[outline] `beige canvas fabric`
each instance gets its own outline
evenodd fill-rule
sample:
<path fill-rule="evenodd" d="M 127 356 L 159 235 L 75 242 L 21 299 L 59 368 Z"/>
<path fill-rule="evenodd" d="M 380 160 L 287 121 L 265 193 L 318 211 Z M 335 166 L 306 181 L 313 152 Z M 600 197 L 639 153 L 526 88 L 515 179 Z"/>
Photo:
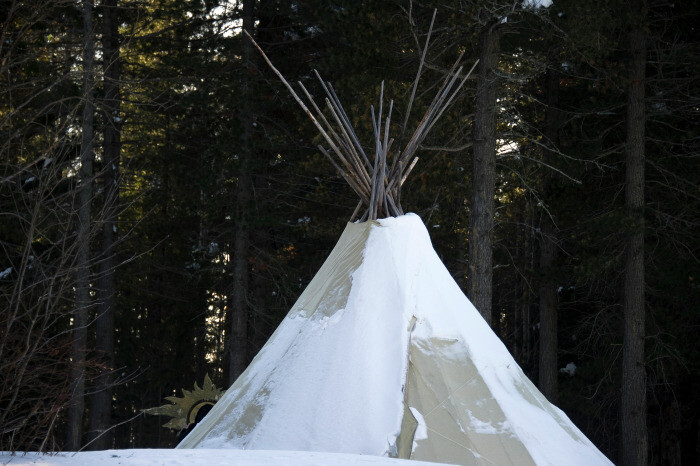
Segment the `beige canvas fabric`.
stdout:
<path fill-rule="evenodd" d="M 344 309 L 352 284 L 351 275 L 362 261 L 364 248 L 372 226 L 377 225 L 376 220 L 360 223 L 348 223 L 338 242 L 329 256 L 295 304 L 290 312 L 304 311 L 306 318 L 318 312 L 328 317 L 340 309 Z"/>
<path fill-rule="evenodd" d="M 410 459 L 472 465 L 531 465 L 535 464 L 527 450 L 509 426 L 506 417 L 477 370 L 468 358 L 455 359 L 446 355 L 453 354 L 467 354 L 466 349 L 459 348 L 460 342 L 435 338 L 427 340 L 412 339 L 410 349 L 410 361 L 408 374 L 406 403 L 409 412 L 412 407 L 422 416 L 428 438 L 414 439 Z M 416 420 L 411 412 L 411 419 Z"/>

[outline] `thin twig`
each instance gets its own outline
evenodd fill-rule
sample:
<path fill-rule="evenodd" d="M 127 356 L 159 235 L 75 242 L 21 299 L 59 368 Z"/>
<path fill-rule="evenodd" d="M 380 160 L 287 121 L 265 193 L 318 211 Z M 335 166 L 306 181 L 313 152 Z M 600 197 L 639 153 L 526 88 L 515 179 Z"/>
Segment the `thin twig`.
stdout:
<path fill-rule="evenodd" d="M 415 96 L 418 84 L 422 71 L 430 40 L 437 11 L 435 8 L 434 10 L 426 40 L 421 57 L 417 73 L 414 82 L 411 94 L 407 108 L 400 136 L 400 141 L 402 140 L 405 132 Z"/>

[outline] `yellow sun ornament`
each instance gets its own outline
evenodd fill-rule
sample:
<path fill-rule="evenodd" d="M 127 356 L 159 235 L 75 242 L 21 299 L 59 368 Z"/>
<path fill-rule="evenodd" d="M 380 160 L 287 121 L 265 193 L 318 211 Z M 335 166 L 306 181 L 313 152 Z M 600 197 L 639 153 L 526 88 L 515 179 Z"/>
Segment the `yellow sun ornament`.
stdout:
<path fill-rule="evenodd" d="M 193 391 L 182 389 L 183 397 L 172 396 L 164 398 L 172 403 L 157 407 L 142 410 L 147 414 L 156 415 L 169 416 L 173 418 L 162 426 L 180 430 L 194 422 L 197 414 L 201 408 L 207 405 L 214 405 L 220 398 L 223 392 L 213 384 L 208 375 L 206 375 L 201 389 L 195 381 Z"/>

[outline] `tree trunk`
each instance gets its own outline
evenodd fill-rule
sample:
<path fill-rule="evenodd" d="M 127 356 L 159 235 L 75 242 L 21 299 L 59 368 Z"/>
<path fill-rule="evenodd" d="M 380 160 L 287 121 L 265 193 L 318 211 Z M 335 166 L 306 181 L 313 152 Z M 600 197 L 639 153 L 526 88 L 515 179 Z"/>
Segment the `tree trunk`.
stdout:
<path fill-rule="evenodd" d="M 523 322 L 522 308 L 518 302 L 514 307 L 513 330 L 513 349 L 512 354 L 514 358 L 518 364 L 522 365 L 522 320 Z"/>
<path fill-rule="evenodd" d="M 622 464 L 627 466 L 647 464 L 646 388 L 645 359 L 645 314 L 644 219 L 645 109 L 645 88 L 646 47 L 644 33 L 639 25 L 635 25 L 629 35 L 629 42 L 631 54 L 627 109 L 627 135 L 625 159 L 626 178 L 625 183 L 625 196 L 627 213 L 633 221 L 634 228 L 627 238 L 624 271 L 624 337 L 623 342 L 621 406 L 622 414 Z"/>
<path fill-rule="evenodd" d="M 90 227 L 93 174 L 93 133 L 94 99 L 93 92 L 94 78 L 93 74 L 94 50 L 92 11 L 93 5 L 92 0 L 84 0 L 82 5 L 83 23 L 83 101 L 82 132 L 79 175 L 80 179 L 77 208 L 78 217 L 76 275 L 75 308 L 74 312 L 71 357 L 71 379 L 72 385 L 70 405 L 68 409 L 66 448 L 70 450 L 78 450 L 82 443 L 82 432 L 85 397 L 84 393 L 85 381 L 85 361 L 88 315 L 90 303 Z"/>
<path fill-rule="evenodd" d="M 233 266 L 233 276 L 231 322 L 229 384 L 233 383 L 240 374 L 244 371 L 247 364 L 247 352 L 248 348 L 247 327 L 249 312 L 248 297 L 249 265 L 248 261 L 250 245 L 248 218 L 252 196 L 252 178 L 250 172 L 250 164 L 252 147 L 251 142 L 253 130 L 253 121 L 251 79 L 253 68 L 252 64 L 253 56 L 252 45 L 248 39 L 243 39 L 243 52 L 244 70 L 241 108 L 239 112 L 242 130 L 239 158 L 240 165 L 236 203 L 237 215 L 237 222 L 234 245 Z M 254 28 L 253 0 L 243 0 L 243 29 L 253 36 Z"/>
<path fill-rule="evenodd" d="M 496 22 L 491 22 L 484 27 L 481 33 L 479 44 L 479 59 L 474 124 L 473 192 L 470 215 L 469 262 L 468 293 L 470 299 L 490 326 L 492 319 L 492 242 L 494 218 L 495 164 L 495 135 L 497 78 L 495 72 L 498 66 L 499 36 Z"/>
<path fill-rule="evenodd" d="M 539 266 L 541 272 L 545 275 L 540 286 L 539 300 L 540 316 L 539 361 L 539 374 L 538 382 L 540 391 L 554 404 L 557 400 L 557 380 L 558 376 L 557 359 L 558 342 L 557 335 L 558 320 L 557 311 L 558 300 L 556 286 L 550 276 L 556 256 L 556 247 L 554 226 L 545 212 L 541 226 L 541 245 Z"/>
<path fill-rule="evenodd" d="M 532 316 L 530 310 L 528 291 L 524 286 L 521 286 L 520 300 L 521 318 L 522 327 L 521 328 L 522 335 L 521 364 L 525 372 L 532 375 L 532 362 L 533 358 L 532 339 Z"/>
<path fill-rule="evenodd" d="M 117 0 L 103 0 L 103 32 L 102 39 L 103 53 L 104 91 L 103 112 L 105 117 L 104 140 L 103 194 L 104 198 L 102 240 L 101 247 L 102 251 L 99 271 L 95 350 L 100 361 L 100 369 L 90 407 L 90 431 L 91 449 L 100 450 L 108 449 L 111 445 L 111 436 L 104 433 L 111 425 L 112 394 L 114 358 L 114 316 L 116 300 L 116 251 L 119 198 L 120 138 L 120 103 L 119 80 L 120 76 L 117 7 Z"/>
<path fill-rule="evenodd" d="M 556 259 L 557 245 L 555 225 L 547 212 L 542 211 L 540 217 L 540 232 L 541 236 L 539 266 L 542 277 L 539 292 L 540 325 L 538 382 L 540 391 L 553 403 L 557 402 L 558 382 L 557 352 L 558 348 L 558 301 L 556 284 L 553 280 L 553 267 Z M 558 103 L 559 74 L 557 70 L 558 63 L 550 59 L 551 66 L 546 73 L 546 108 L 544 134 L 548 148 L 542 152 L 547 164 L 553 156 L 553 151 L 548 147 L 556 147 L 558 143 L 557 137 L 559 120 L 557 107 Z M 547 200 L 551 195 L 551 171 L 544 174 L 543 191 Z"/>

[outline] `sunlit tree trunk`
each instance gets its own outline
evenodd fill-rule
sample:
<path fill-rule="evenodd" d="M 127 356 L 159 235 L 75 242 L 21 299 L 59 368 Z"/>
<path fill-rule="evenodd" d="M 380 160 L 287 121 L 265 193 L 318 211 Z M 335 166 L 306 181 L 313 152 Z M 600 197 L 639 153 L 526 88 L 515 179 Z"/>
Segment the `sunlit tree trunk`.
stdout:
<path fill-rule="evenodd" d="M 473 176 L 472 181 L 473 189 L 470 216 L 468 296 L 490 326 L 492 319 L 492 245 L 494 218 L 495 164 L 495 152 L 496 100 L 497 78 L 495 72 L 497 68 L 500 37 L 496 20 L 483 27 L 479 42 L 479 60 L 477 77 L 476 106 L 474 119 L 473 166 Z"/>
<path fill-rule="evenodd" d="M 624 337 L 623 341 L 621 406 L 622 424 L 622 464 L 626 466 L 647 464 L 646 387 L 645 354 L 645 289 L 644 240 L 645 131 L 645 92 L 646 42 L 644 32 L 637 23 L 629 34 L 630 59 L 627 111 L 627 136 L 625 158 L 625 196 L 627 212 L 632 222 L 633 228 L 627 239 L 624 262 Z"/>
<path fill-rule="evenodd" d="M 93 4 L 92 0 L 84 0 L 82 4 L 83 26 L 83 97 L 82 132 L 79 175 L 80 183 L 77 202 L 78 228 L 76 241 L 77 245 L 76 278 L 75 307 L 73 319 L 71 359 L 72 357 L 71 377 L 72 383 L 71 402 L 68 410 L 66 436 L 66 448 L 70 450 L 78 450 L 82 443 L 83 416 L 85 403 L 85 362 L 88 316 L 88 309 L 90 305 L 90 229 L 93 174 L 93 163 L 94 97 L 93 93 L 94 79 L 94 46 L 92 12 Z"/>

